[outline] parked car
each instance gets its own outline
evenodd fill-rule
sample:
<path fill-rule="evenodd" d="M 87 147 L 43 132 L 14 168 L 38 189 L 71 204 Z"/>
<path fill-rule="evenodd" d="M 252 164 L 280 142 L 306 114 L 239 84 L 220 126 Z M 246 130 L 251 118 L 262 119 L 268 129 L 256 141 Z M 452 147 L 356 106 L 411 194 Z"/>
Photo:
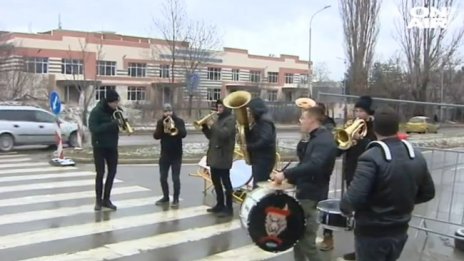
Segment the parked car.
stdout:
<path fill-rule="evenodd" d="M 437 133 L 439 128 L 439 125 L 433 122 L 431 118 L 423 116 L 415 116 L 410 119 L 407 123 L 405 127 L 406 134 L 407 133 Z"/>
<path fill-rule="evenodd" d="M 0 106 L 0 151 L 4 152 L 12 150 L 14 146 L 21 145 L 56 145 L 56 139 L 55 134 L 57 126 L 57 120 L 59 120 L 63 142 L 63 143 L 73 147 L 77 146 L 77 136 L 78 124 L 64 121 L 62 119 L 57 119 L 54 115 L 47 111 L 36 107 L 28 106 Z"/>

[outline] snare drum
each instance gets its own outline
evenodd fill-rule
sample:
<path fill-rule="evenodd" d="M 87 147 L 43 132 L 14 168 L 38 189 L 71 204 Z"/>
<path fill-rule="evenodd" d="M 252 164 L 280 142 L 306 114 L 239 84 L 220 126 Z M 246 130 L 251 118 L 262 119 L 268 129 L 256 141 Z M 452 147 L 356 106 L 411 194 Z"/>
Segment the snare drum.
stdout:
<path fill-rule="evenodd" d="M 322 227 L 330 230 L 337 231 L 344 231 L 353 229 L 354 224 L 354 220 L 352 217 L 348 217 L 344 216 L 340 210 L 340 199 L 330 199 L 324 200 L 319 202 L 317 206 L 318 214 L 317 222 L 321 224 Z"/>
<path fill-rule="evenodd" d="M 305 231 L 306 223 L 303 209 L 297 200 L 287 194 L 283 191 L 264 187 L 259 187 L 249 193 L 245 199 L 241 207 L 240 217 L 242 225 L 247 229 L 252 240 L 256 245 L 265 251 L 272 252 L 282 252 L 294 246 L 303 235 Z"/>
<path fill-rule="evenodd" d="M 232 186 L 234 190 L 241 188 L 246 185 L 251 181 L 252 177 L 252 169 L 250 165 L 246 164 L 245 160 L 235 160 L 232 165 L 232 167 L 230 170 L 230 178 Z"/>

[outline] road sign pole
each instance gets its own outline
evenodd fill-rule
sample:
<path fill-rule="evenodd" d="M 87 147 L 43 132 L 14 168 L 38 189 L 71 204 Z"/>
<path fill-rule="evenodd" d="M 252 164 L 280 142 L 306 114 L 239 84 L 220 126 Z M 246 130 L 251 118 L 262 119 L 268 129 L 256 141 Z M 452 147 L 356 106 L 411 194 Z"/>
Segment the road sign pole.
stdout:
<path fill-rule="evenodd" d="M 56 120 L 57 126 L 55 134 L 57 145 L 57 149 L 55 153 L 55 157 L 51 159 L 49 163 L 52 165 L 57 166 L 74 166 L 75 162 L 74 161 L 70 159 L 66 159 L 64 156 L 63 144 L 60 124 L 59 115 L 61 112 L 61 101 L 59 97 L 59 95 L 56 91 L 52 91 L 49 98 L 50 104 L 50 108 L 55 116 L 56 116 Z"/>

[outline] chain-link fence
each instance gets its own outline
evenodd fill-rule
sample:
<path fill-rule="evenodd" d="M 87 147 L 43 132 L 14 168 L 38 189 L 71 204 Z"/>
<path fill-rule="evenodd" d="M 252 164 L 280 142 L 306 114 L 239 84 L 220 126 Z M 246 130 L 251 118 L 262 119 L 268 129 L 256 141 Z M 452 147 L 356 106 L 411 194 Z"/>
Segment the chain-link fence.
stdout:
<path fill-rule="evenodd" d="M 464 122 L 464 105 L 427 102 L 423 102 L 407 100 L 402 100 L 382 98 L 373 97 L 373 109 L 385 106 L 391 107 L 397 111 L 400 116 L 402 121 L 404 122 L 415 116 L 426 116 L 438 122 Z M 353 117 L 354 105 L 359 98 L 359 96 L 319 92 L 317 99 L 319 101 L 325 103 L 332 117 L 343 120 Z"/>

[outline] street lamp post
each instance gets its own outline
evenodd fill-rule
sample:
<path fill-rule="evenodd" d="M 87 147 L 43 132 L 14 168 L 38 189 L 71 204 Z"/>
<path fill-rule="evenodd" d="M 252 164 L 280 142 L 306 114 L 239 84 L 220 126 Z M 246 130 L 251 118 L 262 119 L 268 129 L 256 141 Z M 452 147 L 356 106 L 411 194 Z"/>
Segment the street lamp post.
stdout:
<path fill-rule="evenodd" d="M 331 7 L 331 5 L 327 5 L 313 14 L 310 19 L 309 32 L 309 52 L 308 71 L 308 91 L 309 91 L 308 95 L 311 99 L 312 97 L 312 78 L 311 67 L 312 63 L 311 54 L 311 50 L 312 32 L 312 22 L 315 15 Z"/>

